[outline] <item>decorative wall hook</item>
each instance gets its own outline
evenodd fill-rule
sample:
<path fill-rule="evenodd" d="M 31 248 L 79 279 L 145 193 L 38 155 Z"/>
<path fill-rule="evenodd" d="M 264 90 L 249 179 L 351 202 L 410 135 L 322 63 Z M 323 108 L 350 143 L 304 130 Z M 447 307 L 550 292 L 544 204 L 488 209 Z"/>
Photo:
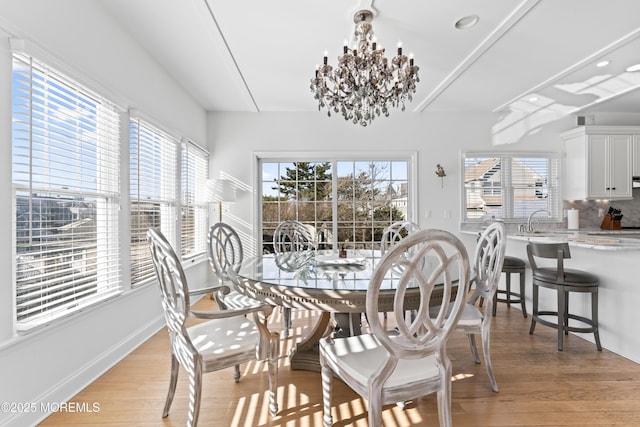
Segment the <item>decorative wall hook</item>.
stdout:
<path fill-rule="evenodd" d="M 441 187 L 443 187 L 443 179 L 446 175 L 444 168 L 439 164 L 437 164 L 435 173 L 436 173 L 437 176 L 441 178 Z"/>

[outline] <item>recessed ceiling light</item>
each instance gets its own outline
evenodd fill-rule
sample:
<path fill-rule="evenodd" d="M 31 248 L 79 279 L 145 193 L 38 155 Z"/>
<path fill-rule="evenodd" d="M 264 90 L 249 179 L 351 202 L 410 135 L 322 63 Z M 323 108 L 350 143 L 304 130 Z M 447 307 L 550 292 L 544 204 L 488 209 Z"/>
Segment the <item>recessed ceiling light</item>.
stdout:
<path fill-rule="evenodd" d="M 476 25 L 479 21 L 479 16 L 477 15 L 470 15 L 459 19 L 455 24 L 455 28 L 460 29 L 468 29 Z"/>
<path fill-rule="evenodd" d="M 631 72 L 640 71 L 640 64 L 636 64 L 631 66 L 626 69 L 627 72 Z"/>
<path fill-rule="evenodd" d="M 604 67 L 610 64 L 610 61 L 608 60 L 604 60 L 599 62 L 596 64 L 596 67 L 600 67 L 598 68 Z"/>

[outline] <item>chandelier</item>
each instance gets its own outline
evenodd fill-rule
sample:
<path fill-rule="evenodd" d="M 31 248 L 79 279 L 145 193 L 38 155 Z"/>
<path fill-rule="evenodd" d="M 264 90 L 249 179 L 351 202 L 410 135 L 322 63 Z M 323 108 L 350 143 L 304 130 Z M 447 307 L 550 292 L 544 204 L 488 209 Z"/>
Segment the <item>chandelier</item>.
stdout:
<path fill-rule="evenodd" d="M 326 108 L 329 116 L 333 113 L 341 113 L 345 120 L 365 126 L 381 115 L 388 117 L 391 108 L 401 107 L 405 111 L 405 101 L 411 101 L 416 89 L 416 84 L 419 80 L 418 73 L 419 67 L 415 66 L 412 54 L 408 57 L 402 53 L 402 47 L 399 43 L 396 56 L 389 61 L 385 56 L 385 49 L 378 45 L 373 34 L 372 23 L 373 13 L 369 10 L 361 10 L 354 14 L 355 30 L 354 34 L 355 42 L 352 50 L 345 41 L 343 53 L 338 59 L 338 64 L 335 69 L 328 63 L 327 51 L 324 55 L 323 65 L 317 67 L 310 87 L 318 104 L 318 109 Z"/>

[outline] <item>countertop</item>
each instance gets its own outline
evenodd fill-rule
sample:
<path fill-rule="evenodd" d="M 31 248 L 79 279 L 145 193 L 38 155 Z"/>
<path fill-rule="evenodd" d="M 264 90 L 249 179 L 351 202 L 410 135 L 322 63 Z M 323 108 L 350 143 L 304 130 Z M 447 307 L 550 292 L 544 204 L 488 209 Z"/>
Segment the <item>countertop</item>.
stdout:
<path fill-rule="evenodd" d="M 530 241 L 554 243 L 557 242 L 568 242 L 570 246 L 596 250 L 611 251 L 640 251 L 640 230 L 612 230 L 590 229 L 571 230 L 563 229 L 557 229 L 553 230 L 543 230 L 531 232 L 514 232 L 506 234 L 509 239 L 524 241 Z M 477 234 L 477 231 L 462 231 L 462 233 L 469 234 Z"/>

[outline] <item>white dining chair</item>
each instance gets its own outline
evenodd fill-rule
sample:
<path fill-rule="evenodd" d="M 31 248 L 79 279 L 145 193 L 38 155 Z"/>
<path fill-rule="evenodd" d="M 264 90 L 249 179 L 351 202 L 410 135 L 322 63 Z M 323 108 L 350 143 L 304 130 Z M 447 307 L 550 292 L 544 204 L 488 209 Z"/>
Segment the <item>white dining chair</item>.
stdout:
<path fill-rule="evenodd" d="M 464 305 L 469 284 L 470 270 L 468 255 L 462 242 L 452 234 L 439 230 L 426 230 L 413 233 L 389 250 L 376 267 L 368 288 L 366 298 L 366 309 L 372 333 L 341 338 L 323 338 L 319 341 L 323 399 L 323 425 L 327 427 L 333 424 L 331 405 L 332 384 L 334 375 L 368 401 L 368 419 L 370 427 L 380 427 L 382 423 L 382 407 L 437 392 L 440 427 L 451 426 L 451 365 L 446 348 L 448 338 L 454 330 Z M 378 299 L 381 292 L 387 290 L 391 280 L 395 286 L 393 319 L 398 323 L 398 334 L 389 335 L 378 316 Z M 419 306 L 414 319 L 405 322 L 404 309 L 405 296 L 411 292 L 419 292 Z M 434 290 L 442 290 L 443 301 L 435 318 L 430 317 L 429 308 Z"/>
<path fill-rule="evenodd" d="M 269 411 L 274 416 L 278 410 L 276 391 L 277 387 L 277 358 L 279 351 L 279 335 L 267 329 L 266 319 L 273 309 L 267 304 L 239 309 L 208 311 L 191 310 L 190 297 L 198 293 L 216 291 L 215 287 L 190 292 L 180 259 L 164 236 L 159 230 L 151 228 L 147 233 L 151 256 L 161 293 L 161 299 L 170 340 L 171 370 L 168 393 L 161 417 L 167 417 L 175 394 L 180 366 L 186 371 L 189 381 L 189 400 L 187 422 L 188 427 L 196 427 L 199 416 L 202 382 L 202 374 L 230 367 L 253 360 L 268 361 Z M 202 322 L 188 325 L 191 318 L 207 319 Z"/>
<path fill-rule="evenodd" d="M 493 222 L 480 235 L 476 244 L 473 262 L 473 292 L 464 307 L 459 321 L 456 330 L 467 334 L 472 355 L 476 363 L 481 363 L 476 344 L 475 335 L 481 334 L 482 347 L 485 366 L 493 392 L 499 391 L 493 370 L 491 358 L 490 345 L 491 322 L 493 309 L 495 302 L 494 296 L 497 290 L 502 270 L 507 242 L 505 226 L 502 222 Z M 485 301 L 484 307 L 479 306 L 480 301 Z"/>
<path fill-rule="evenodd" d="M 381 239 L 380 245 L 381 253 L 384 254 L 392 247 L 397 244 L 403 239 L 412 233 L 420 230 L 420 226 L 412 221 L 402 220 L 404 221 L 396 221 L 384 229 Z M 385 312 L 383 317 L 387 318 L 387 313 Z"/>
<path fill-rule="evenodd" d="M 314 227 L 295 220 L 287 220 L 278 224 L 274 232 L 273 241 L 274 251 L 276 255 L 282 258 L 284 254 L 295 252 L 303 252 L 312 253 L 317 247 L 317 236 Z M 292 324 L 290 307 L 283 307 L 283 337 L 288 338 Z"/>
<path fill-rule="evenodd" d="M 237 291 L 233 282 L 229 276 L 229 271 L 232 270 L 238 272 L 242 264 L 243 258 L 243 246 L 240 238 L 236 231 L 229 225 L 225 223 L 219 222 L 210 227 L 207 241 L 208 257 L 209 263 L 220 284 L 225 285 L 229 288 L 228 293 L 226 288 L 212 294 L 221 309 L 234 308 L 242 308 L 250 306 L 261 305 L 259 301 L 245 296 Z"/>
<path fill-rule="evenodd" d="M 413 232 L 420 231 L 420 226 L 412 221 L 398 221 L 393 223 L 384 229 L 381 239 L 381 251 L 383 254 Z"/>

